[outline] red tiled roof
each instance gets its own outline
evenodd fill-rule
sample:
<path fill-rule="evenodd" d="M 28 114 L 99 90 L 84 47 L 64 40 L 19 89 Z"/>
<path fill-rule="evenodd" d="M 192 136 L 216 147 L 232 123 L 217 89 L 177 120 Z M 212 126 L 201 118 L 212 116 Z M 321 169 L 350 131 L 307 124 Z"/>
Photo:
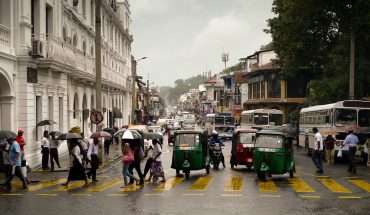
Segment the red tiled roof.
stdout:
<path fill-rule="evenodd" d="M 244 75 L 248 72 L 238 71 L 240 72 L 235 72 L 234 75 L 234 79 L 235 83 L 247 83 L 247 78 L 244 77 Z"/>

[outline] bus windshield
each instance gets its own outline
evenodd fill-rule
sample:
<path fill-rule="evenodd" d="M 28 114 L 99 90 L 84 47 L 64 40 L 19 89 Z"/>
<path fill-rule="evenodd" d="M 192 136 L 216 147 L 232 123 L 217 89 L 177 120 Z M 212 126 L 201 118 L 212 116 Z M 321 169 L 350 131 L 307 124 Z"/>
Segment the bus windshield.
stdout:
<path fill-rule="evenodd" d="M 215 117 L 215 124 L 222 124 L 223 126 L 224 122 L 224 117 Z"/>
<path fill-rule="evenodd" d="M 283 140 L 280 136 L 270 135 L 260 135 L 262 136 L 258 136 L 256 140 L 255 147 L 270 148 L 282 148 L 283 146 Z"/>
<path fill-rule="evenodd" d="M 195 146 L 199 145 L 199 135 L 197 134 L 177 134 L 175 142 L 176 146 L 185 147 Z"/>
<path fill-rule="evenodd" d="M 283 115 L 281 114 L 270 114 L 270 124 L 271 122 L 275 123 L 276 126 L 284 124 L 283 123 Z"/>
<path fill-rule="evenodd" d="M 357 124 L 357 114 L 356 110 L 350 109 L 338 109 L 336 110 L 335 111 L 335 125 L 338 126 L 355 125 Z"/>
<path fill-rule="evenodd" d="M 252 133 L 240 133 L 238 142 L 241 143 L 253 143 L 255 139 L 254 134 Z"/>
<path fill-rule="evenodd" d="M 266 114 L 254 114 L 254 124 L 257 125 L 268 125 L 268 115 Z"/>
<path fill-rule="evenodd" d="M 234 117 L 225 117 L 225 124 L 228 125 L 234 125 Z"/>
<path fill-rule="evenodd" d="M 358 113 L 358 126 L 365 127 L 370 127 L 370 110 L 359 110 Z"/>

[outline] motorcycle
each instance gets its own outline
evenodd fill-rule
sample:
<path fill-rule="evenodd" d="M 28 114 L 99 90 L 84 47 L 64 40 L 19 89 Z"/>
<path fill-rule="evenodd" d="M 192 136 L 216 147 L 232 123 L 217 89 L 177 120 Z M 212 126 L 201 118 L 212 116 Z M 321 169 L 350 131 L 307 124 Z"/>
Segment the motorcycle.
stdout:
<path fill-rule="evenodd" d="M 219 169 L 219 165 L 223 158 L 222 150 L 221 145 L 220 143 L 214 143 L 210 146 L 211 154 L 211 162 L 213 166 L 214 169 L 217 170 Z"/>

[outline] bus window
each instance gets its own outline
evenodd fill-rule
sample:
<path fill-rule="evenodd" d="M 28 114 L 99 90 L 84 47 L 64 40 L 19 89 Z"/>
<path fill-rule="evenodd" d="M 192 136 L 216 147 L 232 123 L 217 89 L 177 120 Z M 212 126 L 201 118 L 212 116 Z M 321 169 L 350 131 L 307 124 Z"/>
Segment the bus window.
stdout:
<path fill-rule="evenodd" d="M 362 127 L 370 127 L 370 110 L 359 110 L 358 113 L 358 125 Z"/>
<path fill-rule="evenodd" d="M 234 117 L 225 117 L 225 125 L 234 125 Z"/>
<path fill-rule="evenodd" d="M 356 110 L 344 109 L 338 109 L 336 110 L 335 111 L 335 125 L 337 126 L 354 125 L 352 124 L 356 125 L 357 123 L 357 114 Z"/>
<path fill-rule="evenodd" d="M 283 115 L 279 114 L 270 114 L 270 123 L 273 122 L 274 122 L 276 126 L 284 124 L 283 123 Z"/>
<path fill-rule="evenodd" d="M 222 124 L 223 126 L 224 122 L 224 117 L 215 117 L 215 124 Z"/>
<path fill-rule="evenodd" d="M 254 114 L 254 124 L 257 125 L 268 125 L 268 115 L 266 114 Z"/>

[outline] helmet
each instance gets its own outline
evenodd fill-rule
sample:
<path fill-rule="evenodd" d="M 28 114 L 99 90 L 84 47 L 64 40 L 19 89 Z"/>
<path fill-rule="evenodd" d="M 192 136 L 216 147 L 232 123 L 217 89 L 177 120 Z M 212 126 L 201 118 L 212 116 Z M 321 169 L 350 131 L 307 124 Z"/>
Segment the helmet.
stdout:
<path fill-rule="evenodd" d="M 215 130 L 213 130 L 212 133 L 212 137 L 214 138 L 218 138 L 218 132 Z"/>
<path fill-rule="evenodd" d="M 19 135 L 23 135 L 24 133 L 24 131 L 20 129 L 19 128 L 18 133 Z"/>

